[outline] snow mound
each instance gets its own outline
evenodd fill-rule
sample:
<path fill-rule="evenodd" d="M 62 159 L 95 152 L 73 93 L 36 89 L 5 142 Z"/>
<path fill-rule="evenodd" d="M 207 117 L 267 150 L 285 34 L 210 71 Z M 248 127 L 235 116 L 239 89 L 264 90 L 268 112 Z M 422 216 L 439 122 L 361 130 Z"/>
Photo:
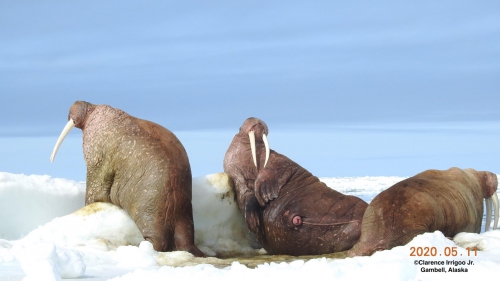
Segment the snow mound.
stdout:
<path fill-rule="evenodd" d="M 15 174 L 0 172 L 0 222 L 0 238 L 12 240 L 21 238 L 37 227 L 46 223 L 55 218 L 69 214 L 84 206 L 85 187 L 84 183 L 63 179 L 55 178 L 45 175 L 32 175 L 28 176 L 20 174 Z"/>
<path fill-rule="evenodd" d="M 82 247 L 91 248 L 104 251 L 115 250 L 120 246 L 129 245 L 137 245 L 144 240 L 138 228 L 128 214 L 122 209 L 109 203 L 97 202 L 84 207 L 71 214 L 54 219 L 48 223 L 36 229 L 26 236 L 20 241 L 27 241 L 52 243 L 59 247 L 64 247 L 75 248 Z"/>
<path fill-rule="evenodd" d="M 13 254 L 19 262 L 26 276 L 23 280 L 25 281 L 36 280 L 61 280 L 61 278 L 76 278 L 81 277 L 85 273 L 86 265 L 83 260 L 82 256 L 78 251 L 60 248 L 51 243 L 36 242 L 38 243 L 20 243 L 15 245 L 12 249 Z"/>
<path fill-rule="evenodd" d="M 240 213 L 234 198 L 234 194 L 230 184 L 229 177 L 224 173 L 218 173 L 205 176 L 199 177 L 193 179 L 193 197 L 192 201 L 195 230 L 195 244 L 208 255 L 213 256 L 228 256 L 243 255 L 255 252 L 255 248 L 260 248 L 259 244 L 254 237 L 252 233 L 248 231 L 243 217 Z"/>

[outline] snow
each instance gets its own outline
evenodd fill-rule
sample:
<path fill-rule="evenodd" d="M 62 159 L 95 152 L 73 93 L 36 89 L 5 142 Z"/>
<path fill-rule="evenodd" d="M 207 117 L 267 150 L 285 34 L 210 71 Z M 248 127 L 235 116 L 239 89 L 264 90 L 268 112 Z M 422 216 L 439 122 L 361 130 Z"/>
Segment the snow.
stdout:
<path fill-rule="evenodd" d="M 0 280 L 124 280 L 173 280 L 177 278 L 209 280 L 241 280 L 270 279 L 301 280 L 313 278 L 319 280 L 371 280 L 380 275 L 386 280 L 441 280 L 446 277 L 459 280 L 480 277 L 500 277 L 500 230 L 490 231 L 481 234 L 460 233 L 451 241 L 438 231 L 417 236 L 409 244 L 380 252 L 368 257 L 342 258 L 341 254 L 307 257 L 267 256 L 248 231 L 235 203 L 225 173 L 215 174 L 193 178 L 193 209 L 197 246 L 211 257 L 197 258 L 186 252 L 175 252 L 163 253 L 154 251 L 151 243 L 144 241 L 139 231 L 126 212 L 111 204 L 101 203 L 84 206 L 85 183 L 45 176 L 0 173 Z M 378 193 L 404 178 L 400 177 L 353 177 L 349 178 L 321 178 L 327 185 L 343 193 L 355 195 L 369 201 Z M 435 249 L 437 256 L 410 255 L 413 250 Z M 422 272 L 442 268 L 468 269 L 468 272 Z M 436 263 L 442 262 L 448 265 L 430 265 L 430 261 Z"/>
<path fill-rule="evenodd" d="M 0 173 L 0 222 L 0 238 L 15 239 L 21 238 L 38 226 L 47 222 L 56 217 L 62 216 L 73 212 L 84 206 L 85 184 L 58 178 L 54 178 L 44 175 L 32 175 L 28 176 L 18 174 Z"/>

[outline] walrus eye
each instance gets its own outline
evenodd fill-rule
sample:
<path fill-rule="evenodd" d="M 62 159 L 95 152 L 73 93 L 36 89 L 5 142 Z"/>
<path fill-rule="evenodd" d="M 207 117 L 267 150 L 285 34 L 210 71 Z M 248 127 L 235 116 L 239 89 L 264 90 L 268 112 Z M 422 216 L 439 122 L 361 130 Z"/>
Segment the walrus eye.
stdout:
<path fill-rule="evenodd" d="M 298 226 L 302 225 L 302 218 L 299 216 L 297 215 L 293 217 L 292 220 L 293 225 Z"/>

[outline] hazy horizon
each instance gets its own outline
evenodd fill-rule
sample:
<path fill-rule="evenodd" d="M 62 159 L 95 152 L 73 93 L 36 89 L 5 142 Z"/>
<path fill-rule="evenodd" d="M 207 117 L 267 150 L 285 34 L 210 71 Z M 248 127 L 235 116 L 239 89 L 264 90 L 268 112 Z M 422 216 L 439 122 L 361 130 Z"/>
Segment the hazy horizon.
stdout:
<path fill-rule="evenodd" d="M 422 1 L 417 3 L 356 1 L 349 2 L 313 1 L 255 1 L 249 2 L 159 1 L 137 2 L 112 0 L 108 1 L 34 2 L 4 1 L 0 3 L 0 91 L 2 98 L 0 105 L 0 171 L 19 173 L 44 173 L 76 179 L 85 179 L 85 169 L 81 147 L 81 132 L 71 132 L 76 141 L 65 142 L 53 165 L 47 160 L 58 136 L 66 122 L 69 108 L 77 100 L 110 105 L 137 117 L 156 122 L 181 135 L 190 157 L 194 176 L 222 170 L 222 159 L 231 139 L 246 118 L 252 116 L 260 118 L 269 125 L 271 142 L 275 150 L 288 156 L 318 176 L 385 175 L 409 176 L 423 169 L 457 166 L 500 171 L 498 160 L 500 83 L 500 2 Z M 303 131 L 314 130 L 316 139 L 305 139 Z"/>

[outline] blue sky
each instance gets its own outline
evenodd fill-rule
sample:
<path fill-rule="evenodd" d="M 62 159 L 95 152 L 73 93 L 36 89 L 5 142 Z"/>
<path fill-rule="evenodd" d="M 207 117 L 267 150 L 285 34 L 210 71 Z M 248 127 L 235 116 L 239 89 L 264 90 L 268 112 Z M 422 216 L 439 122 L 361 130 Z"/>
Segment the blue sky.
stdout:
<path fill-rule="evenodd" d="M 495 144 L 499 143 L 500 59 L 500 3 L 496 1 L 422 1 L 411 3 L 396 1 L 203 1 L 1 1 L 0 6 L 0 143 L 0 171 L 38 173 L 85 180 L 85 169 L 81 147 L 81 131 L 75 130 L 63 145 L 54 164 L 46 163 L 53 146 L 66 121 L 69 108 L 74 101 L 81 100 L 118 107 L 135 116 L 156 122 L 183 136 L 195 176 L 222 170 L 222 157 L 234 134 L 247 117 L 254 116 L 263 119 L 269 125 L 271 146 L 320 176 L 411 175 L 427 168 L 474 167 L 500 172 L 496 159 L 500 156 Z M 316 136 L 315 140 L 307 139 L 307 133 Z M 69 173 L 69 163 L 77 163 Z M 211 150 L 204 141 L 212 143 Z"/>

